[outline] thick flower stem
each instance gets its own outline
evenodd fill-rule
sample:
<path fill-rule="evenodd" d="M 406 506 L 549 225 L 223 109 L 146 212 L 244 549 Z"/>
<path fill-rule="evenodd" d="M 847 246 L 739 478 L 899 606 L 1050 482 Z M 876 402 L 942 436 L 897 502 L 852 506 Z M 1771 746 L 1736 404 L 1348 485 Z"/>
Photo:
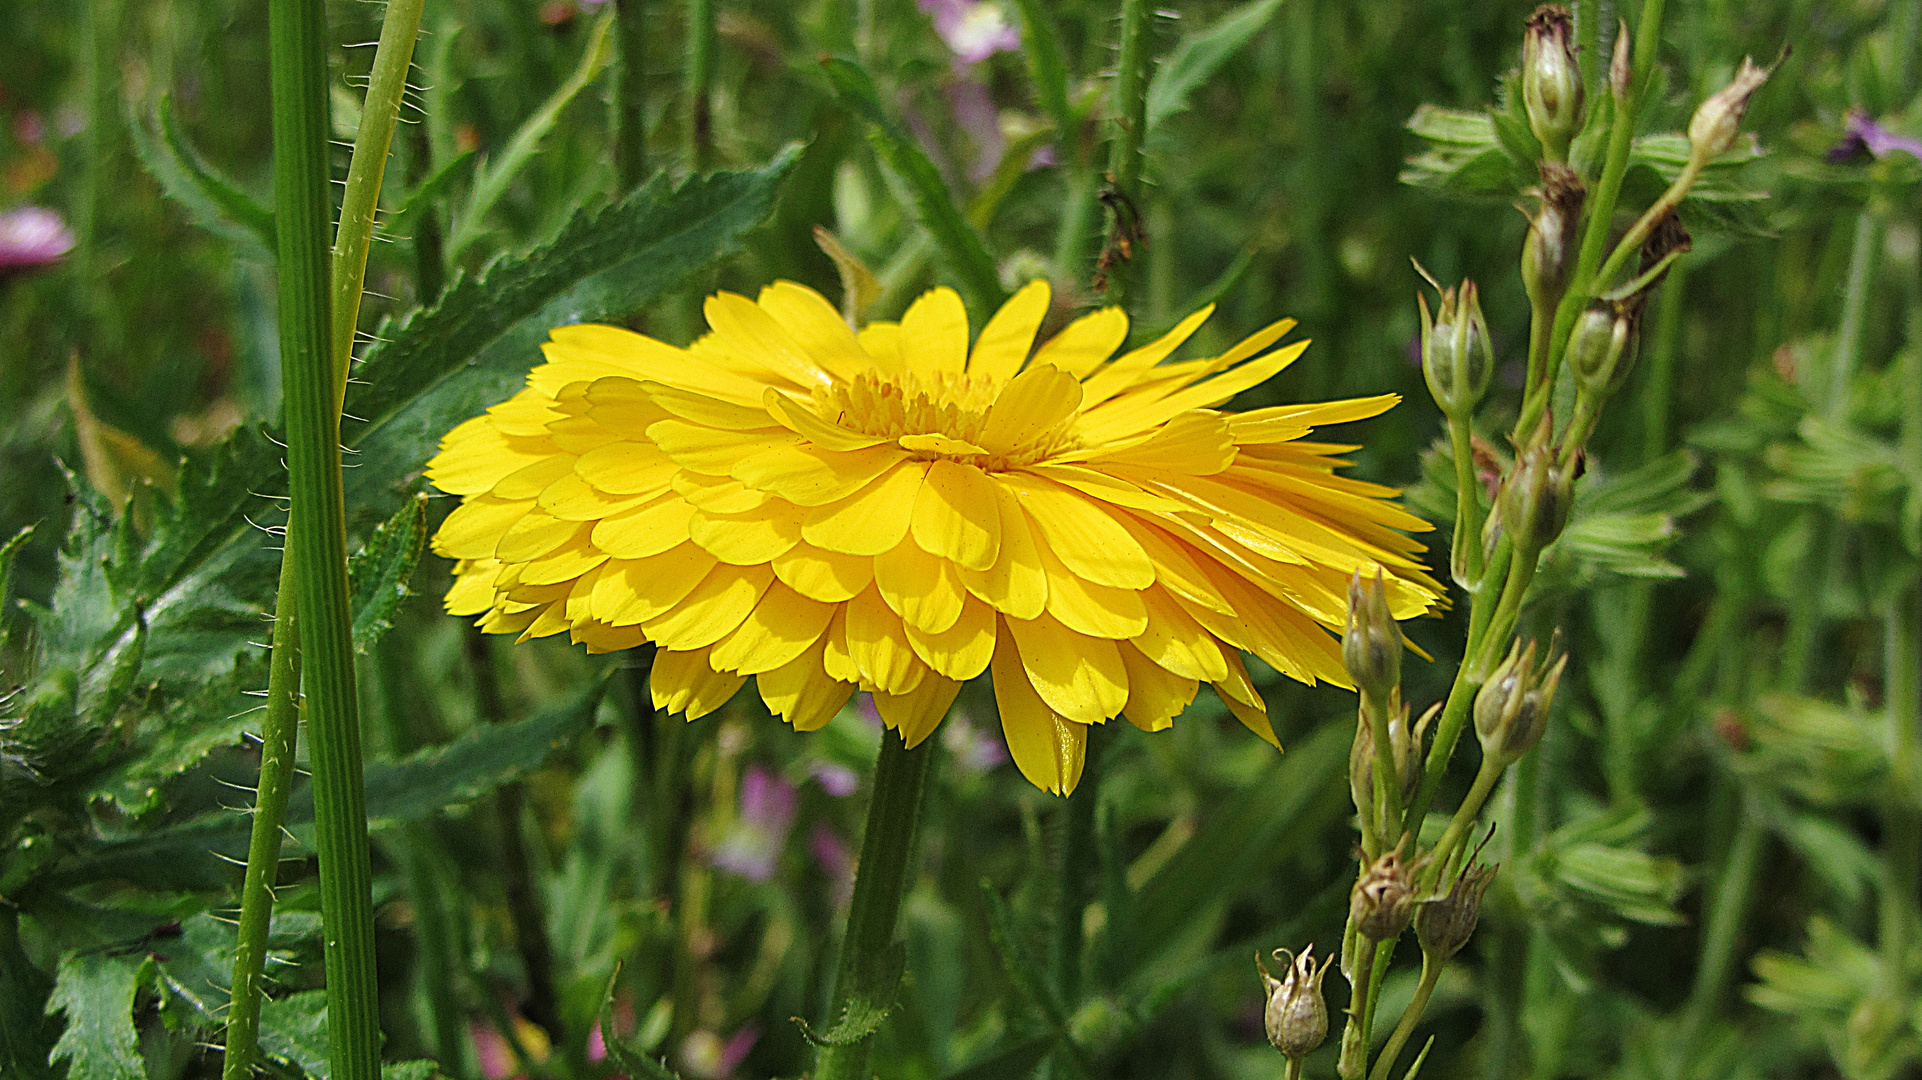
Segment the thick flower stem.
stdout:
<path fill-rule="evenodd" d="M 1485 569 L 1481 534 L 1483 522 L 1470 423 L 1467 416 L 1458 418 L 1450 416 L 1448 423 L 1457 488 L 1456 519 L 1451 550 L 1451 571 L 1458 586 L 1471 590 L 1478 587 Z"/>
<path fill-rule="evenodd" d="M 327 149 L 329 135 L 324 8 L 320 0 L 271 0 L 269 7 L 280 342 L 292 512 L 289 538 L 300 559 L 295 592 L 310 737 L 327 979 L 331 1075 L 337 1080 L 376 1080 L 380 1045 L 370 865 L 346 570 L 345 517 L 339 442 L 338 380 L 329 351 L 330 305 L 327 231 L 329 220 Z"/>
<path fill-rule="evenodd" d="M 1388 1080 L 1392 1067 L 1424 1013 L 1445 965 L 1424 952 L 1420 978 L 1415 994 L 1376 1061 L 1369 1080 Z"/>
<path fill-rule="evenodd" d="M 258 1036 L 264 969 L 285 812 L 292 785 L 299 718 L 299 656 L 294 592 L 297 579 L 291 544 L 283 553 L 279 595 L 272 638 L 269 678 L 261 731 L 261 757 L 245 875 L 243 882 L 222 1065 L 224 1080 L 250 1080 L 259 1058 Z"/>
<path fill-rule="evenodd" d="M 1147 0 L 1123 0 L 1122 8 L 1109 173 L 1116 200 L 1104 257 L 1108 300 L 1114 305 L 1128 309 L 1132 295 L 1133 273 L 1132 260 L 1141 239 L 1136 233 L 1140 204 L 1141 146 L 1146 117 L 1146 78 L 1150 9 Z"/>
<path fill-rule="evenodd" d="M 898 987 L 878 985 L 887 969 L 883 958 L 893 947 L 898 912 L 909 882 L 925 783 L 934 748 L 931 738 L 908 750 L 897 731 L 885 731 L 882 736 L 841 955 L 825 1021 L 831 1029 L 858 997 L 891 1006 Z M 868 1080 L 869 1037 L 844 1045 L 822 1046 L 813 1080 Z"/>

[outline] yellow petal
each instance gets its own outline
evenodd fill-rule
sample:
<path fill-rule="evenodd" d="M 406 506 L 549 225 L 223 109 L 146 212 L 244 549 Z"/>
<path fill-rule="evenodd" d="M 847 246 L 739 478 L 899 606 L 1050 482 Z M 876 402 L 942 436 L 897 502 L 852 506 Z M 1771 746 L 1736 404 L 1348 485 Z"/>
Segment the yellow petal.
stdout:
<path fill-rule="evenodd" d="M 1147 611 L 1138 593 L 1132 590 L 1116 589 L 1087 582 L 1070 572 L 1051 551 L 1044 545 L 1039 552 L 1048 580 L 1047 612 L 1072 630 L 1095 637 L 1117 640 L 1131 638 L 1142 632 L 1148 624 Z"/>
<path fill-rule="evenodd" d="M 823 664 L 827 638 L 825 634 L 797 657 L 781 667 L 756 675 L 757 686 L 770 712 L 780 716 L 798 731 L 812 731 L 824 726 L 843 707 L 856 688 L 852 682 L 839 681 L 826 674 Z"/>
<path fill-rule="evenodd" d="M 646 642 L 645 636 L 637 626 L 615 627 L 596 621 L 591 621 L 584 623 L 577 623 L 572 627 L 571 638 L 572 643 L 585 645 L 589 654 L 602 654 L 634 648 Z"/>
<path fill-rule="evenodd" d="M 1155 567 L 1157 582 L 1178 596 L 1224 614 L 1232 614 L 1232 609 L 1197 563 L 1197 559 L 1206 557 L 1168 533 L 1133 515 L 1121 514 L 1117 518 L 1141 546 Z M 1178 520 L 1164 523 L 1179 526 L 1183 524 Z"/>
<path fill-rule="evenodd" d="M 427 477 L 439 490 L 458 495 L 475 495 L 489 491 L 500 479 L 553 454 L 545 438 L 511 437 L 497 429 L 489 416 L 479 416 L 464 422 L 442 439 L 440 452 L 427 463 Z"/>
<path fill-rule="evenodd" d="M 764 396 L 767 411 L 785 427 L 823 449 L 837 451 L 853 451 L 889 442 L 885 436 L 867 435 L 821 417 L 806 403 L 770 388 Z"/>
<path fill-rule="evenodd" d="M 864 684 L 878 690 L 893 693 L 905 693 L 915 685 L 914 675 L 918 669 L 925 670 L 913 653 L 899 617 L 887 607 L 876 588 L 871 587 L 848 603 L 845 632 L 847 652 Z"/>
<path fill-rule="evenodd" d="M 635 379 L 647 379 L 722 397 L 740 404 L 751 404 L 758 399 L 762 385 L 733 371 L 716 366 L 686 350 L 622 328 L 597 324 L 583 324 L 554 328 L 543 351 L 552 363 L 530 375 L 530 384 L 554 388 L 570 374 L 581 375 L 583 365 L 594 368 L 594 377 L 622 376 Z"/>
<path fill-rule="evenodd" d="M 1270 407 L 1232 414 L 1229 419 L 1236 441 L 1244 443 L 1267 443 L 1294 440 L 1315 427 L 1371 418 L 1392 408 L 1402 400 L 1399 394 L 1383 394 L 1370 397 Z"/>
<path fill-rule="evenodd" d="M 689 722 L 713 711 L 726 703 L 745 681 L 745 677 L 731 672 L 717 672 L 708 664 L 708 649 L 677 651 L 664 649 L 656 653 L 649 675 L 651 695 L 656 709 L 665 709 L 668 713 L 685 712 Z"/>
<path fill-rule="evenodd" d="M 584 544 L 593 527 L 584 523 L 557 520 L 536 508 L 530 510 L 511 526 L 503 536 L 494 554 L 503 561 L 514 562 L 532 561 L 569 544 Z"/>
<path fill-rule="evenodd" d="M 969 327 L 965 307 L 954 289 L 943 286 L 924 293 L 909 306 L 900 323 L 900 346 L 904 357 L 911 369 L 922 372 L 943 372 L 962 373 L 966 366 Z"/>
<path fill-rule="evenodd" d="M 1168 356 L 1199 328 L 1214 311 L 1215 305 L 1210 304 L 1186 317 L 1172 329 L 1153 342 L 1115 359 L 1113 363 L 1091 374 L 1084 382 L 1084 408 L 1091 408 L 1129 386 Z"/>
<path fill-rule="evenodd" d="M 454 583 L 444 598 L 444 605 L 449 614 L 459 616 L 472 616 L 488 610 L 493 604 L 495 594 L 493 579 L 500 566 L 499 560 L 489 558 L 462 562 L 456 566 Z"/>
<path fill-rule="evenodd" d="M 575 472 L 597 489 L 615 495 L 638 495 L 655 493 L 666 489 L 680 467 L 656 446 L 645 442 L 622 441 L 608 444 L 583 454 L 575 463 Z"/>
<path fill-rule="evenodd" d="M 861 348 L 854 334 L 834 306 L 815 290 L 791 281 L 779 280 L 763 288 L 757 298 L 758 305 L 771 316 L 789 338 L 819 366 L 833 373 L 843 381 L 850 380 L 871 366 L 872 361 Z"/>
<path fill-rule="evenodd" d="M 827 676 L 837 681 L 857 685 L 862 677 L 849 653 L 846 634 L 847 610 L 846 605 L 838 605 L 822 638 L 824 647 L 822 657 L 823 670 Z"/>
<path fill-rule="evenodd" d="M 1095 469 L 1069 464 L 1043 464 L 1029 467 L 1026 472 L 1046 478 L 1108 504 L 1155 514 L 1177 513 L 1189 510 L 1186 505 L 1169 498 L 1144 491 L 1137 485 Z"/>
<path fill-rule="evenodd" d="M 706 509 L 697 510 L 688 523 L 689 537 L 723 562 L 738 565 L 765 563 L 793 548 L 799 540 L 801 523 L 807 510 L 777 501 L 747 513 L 735 514 L 719 514 Z"/>
<path fill-rule="evenodd" d="M 1160 731 L 1172 726 L 1173 719 L 1193 701 L 1199 686 L 1198 680 L 1177 676 L 1147 658 L 1126 642 L 1119 649 L 1129 682 L 1129 698 L 1123 713 L 1132 724 L 1144 731 Z"/>
<path fill-rule="evenodd" d="M 684 470 L 674 476 L 671 488 L 693 506 L 716 513 L 743 513 L 760 508 L 775 498 L 767 492 L 750 490 L 738 481 L 720 476 L 710 476 Z"/>
<path fill-rule="evenodd" d="M 875 706 L 887 727 L 899 730 L 907 748 L 912 749 L 932 733 L 946 715 L 961 687 L 960 682 L 929 673 L 912 691 L 899 695 L 877 692 L 873 694 Z"/>
<path fill-rule="evenodd" d="M 809 445 L 775 447 L 747 457 L 735 464 L 730 474 L 749 488 L 767 492 L 796 505 L 810 507 L 824 505 L 853 495 L 908 456 L 894 446 L 879 445 L 843 453 Z"/>
<path fill-rule="evenodd" d="M 717 668 L 752 674 L 769 671 L 787 664 L 820 640 L 835 610 L 833 606 L 803 597 L 778 581 L 771 585 L 747 619 L 732 633 L 714 646 L 710 662 Z"/>
<path fill-rule="evenodd" d="M 1215 683 L 1220 699 L 1244 726 L 1278 750 L 1282 749 L 1266 710 L 1265 703 L 1258 693 L 1252 692 L 1252 683 L 1248 680 L 1238 655 L 1228 654 L 1234 669 L 1239 672 L 1241 682 L 1247 686 L 1249 693 L 1244 693 L 1231 689 L 1225 689 L 1222 683 Z M 1252 696 L 1252 702 L 1244 699 Z"/>
<path fill-rule="evenodd" d="M 1045 614 L 1034 620 L 1004 620 L 1019 648 L 1022 665 L 1034 687 L 1050 708 L 1070 720 L 1082 723 L 1100 723 L 1120 712 L 1128 697 L 1127 679 L 1115 642 L 1079 634 Z"/>
<path fill-rule="evenodd" d="M 554 481 L 572 473 L 577 456 L 569 454 L 554 454 L 526 466 L 503 478 L 496 483 L 490 493 L 499 498 L 517 500 L 536 498 Z"/>
<path fill-rule="evenodd" d="M 918 453 L 953 456 L 982 455 L 989 453 L 985 448 L 967 441 L 937 434 L 924 433 L 904 435 L 895 441 L 903 450 Z"/>
<path fill-rule="evenodd" d="M 758 400 L 753 404 L 743 404 L 714 397 L 697 389 L 679 388 L 649 379 L 641 382 L 641 388 L 655 405 L 673 416 L 695 425 L 737 431 L 769 430 L 777 426 Z"/>
<path fill-rule="evenodd" d="M 972 596 L 967 596 L 961 613 L 952 626 L 937 634 L 929 634 L 910 624 L 906 626 L 907 637 L 916 655 L 935 672 L 945 677 L 964 681 L 978 675 L 987 667 L 995 647 L 996 614 L 992 608 Z"/>
<path fill-rule="evenodd" d="M 722 564 L 716 566 L 688 596 L 666 614 L 642 624 L 648 637 L 667 649 L 693 649 L 711 645 L 737 628 L 751 611 L 772 582 L 774 576 L 766 566 L 738 567 Z"/>
<path fill-rule="evenodd" d="M 535 506 L 532 500 L 502 500 L 488 495 L 470 496 L 447 517 L 434 537 L 433 546 L 435 552 L 446 557 L 460 559 L 486 559 L 495 557 L 502 536 Z"/>
<path fill-rule="evenodd" d="M 994 401 L 976 442 L 993 454 L 1006 453 L 1046 435 L 1074 415 L 1081 400 L 1081 387 L 1072 374 L 1037 361 L 1005 384 Z"/>
<path fill-rule="evenodd" d="M 973 594 L 1011 618 L 1032 619 L 1045 611 L 1047 596 L 1047 579 L 1040 560 L 1037 541 L 1013 492 L 1005 486 L 991 481 L 1001 537 L 996 563 L 986 571 L 974 571 L 963 566 L 959 572 L 964 585 Z"/>
<path fill-rule="evenodd" d="M 1136 402 L 1124 395 L 1084 414 L 1079 428 L 1089 442 L 1100 442 L 1133 431 L 1145 430 L 1190 410 L 1217 406 L 1274 376 L 1300 356 L 1310 343 L 1304 341 L 1284 347 L 1258 359 L 1156 399 Z"/>
<path fill-rule="evenodd" d="M 860 594 L 873 581 L 873 558 L 865 556 L 853 556 L 817 548 L 803 542 L 772 560 L 772 567 L 780 580 L 802 595 L 822 602 L 835 603 L 847 601 Z"/>
<path fill-rule="evenodd" d="M 594 546 L 613 557 L 621 559 L 643 559 L 672 549 L 689 539 L 689 524 L 696 509 L 679 496 L 667 495 L 651 503 L 616 514 L 595 524 L 591 535 Z"/>
<path fill-rule="evenodd" d="M 801 439 L 785 429 L 732 431 L 676 420 L 664 420 L 650 426 L 646 433 L 670 459 L 684 468 L 712 476 L 728 476 L 740 459 L 771 449 L 801 445 Z"/>
<path fill-rule="evenodd" d="M 1030 474 L 1008 473 L 996 478 L 1014 491 L 1038 533 L 1040 542 L 1049 546 L 1069 569 L 1086 580 L 1116 588 L 1142 589 L 1155 581 L 1154 567 L 1138 542 L 1112 515 L 1078 492 Z"/>
<path fill-rule="evenodd" d="M 1103 465 L 1123 465 L 1149 470 L 1166 470 L 1192 475 L 1209 475 L 1221 472 L 1236 460 L 1237 453 L 1226 414 L 1196 410 L 1176 416 L 1147 439 L 1114 451 L 1100 454 L 1094 459 Z"/>
<path fill-rule="evenodd" d="M 914 540 L 923 550 L 973 570 L 987 570 L 995 564 L 1001 544 L 1001 529 L 994 484 L 976 467 L 947 460 L 933 461 L 914 505 L 912 524 Z"/>
<path fill-rule="evenodd" d="M 596 521 L 642 504 L 649 497 L 644 495 L 612 495 L 594 487 L 576 473 L 570 472 L 546 486 L 540 493 L 536 504 L 551 516 L 561 520 L 582 521 Z"/>
<path fill-rule="evenodd" d="M 529 562 L 522 574 L 521 581 L 530 585 L 549 584 L 575 580 L 607 561 L 607 556 L 586 544 L 563 545 L 550 554 Z"/>
<path fill-rule="evenodd" d="M 656 618 L 681 602 L 716 566 L 714 558 L 692 543 L 684 543 L 667 552 L 642 560 L 618 560 L 605 565 L 595 584 L 588 609 L 594 619 L 612 625 L 632 625 Z"/>
<path fill-rule="evenodd" d="M 995 380 L 1011 379 L 1021 368 L 1028 357 L 1035 335 L 1048 312 L 1051 295 L 1049 283 L 1038 278 L 1018 290 L 991 318 L 976 342 L 969 361 L 968 374 L 974 377 Z"/>
<path fill-rule="evenodd" d="M 876 371 L 885 374 L 893 374 L 905 371 L 909 368 L 902 354 L 900 328 L 899 323 L 876 321 L 868 324 L 858 332 L 857 339 L 863 350 L 872 358 Z"/>
<path fill-rule="evenodd" d="M 923 550 L 910 539 L 905 539 L 892 550 L 874 558 L 874 582 L 886 604 L 908 624 L 929 633 L 938 633 L 951 627 L 960 615 L 966 594 L 953 564 Z"/>
<path fill-rule="evenodd" d="M 737 356 L 748 357 L 801 387 L 812 389 L 832 385 L 833 377 L 817 360 L 799 347 L 769 314 L 747 297 L 723 291 L 709 297 L 703 306 L 706 319 L 726 349 Z"/>
<path fill-rule="evenodd" d="M 1005 739 L 1013 759 L 1023 776 L 1042 790 L 1061 795 L 1070 794 L 1078 782 L 1085 762 L 1086 725 L 1076 724 L 1056 714 L 1030 685 L 1014 644 L 1004 627 L 992 661 L 992 677 Z"/>
<path fill-rule="evenodd" d="M 517 640 L 519 642 L 551 636 L 568 630 L 571 625 L 565 614 L 563 603 L 551 603 L 541 610 L 539 614 L 521 633 Z"/>
<path fill-rule="evenodd" d="M 1160 588 L 1152 588 L 1139 593 L 1148 611 L 1148 623 L 1142 632 L 1132 639 L 1132 645 L 1144 655 L 1174 675 L 1204 681 L 1216 681 L 1226 677 L 1228 669 L 1216 639 L 1179 604 Z"/>
<path fill-rule="evenodd" d="M 929 463 L 910 461 L 896 466 L 881 478 L 851 497 L 812 510 L 802 528 L 803 538 L 817 547 L 854 555 L 878 555 L 895 547 L 909 530 L 915 500 L 927 472 Z"/>
<path fill-rule="evenodd" d="M 487 416 L 496 430 L 510 436 L 544 436 L 552 423 L 568 416 L 550 394 L 528 386 L 508 400 L 487 409 Z"/>
<path fill-rule="evenodd" d="M 1086 376 L 1114 353 L 1127 338 L 1129 321 L 1125 311 L 1118 307 L 1109 307 L 1086 315 L 1071 323 L 1038 350 L 1033 361 L 1033 366 L 1048 364 L 1058 367 L 1077 379 Z"/>

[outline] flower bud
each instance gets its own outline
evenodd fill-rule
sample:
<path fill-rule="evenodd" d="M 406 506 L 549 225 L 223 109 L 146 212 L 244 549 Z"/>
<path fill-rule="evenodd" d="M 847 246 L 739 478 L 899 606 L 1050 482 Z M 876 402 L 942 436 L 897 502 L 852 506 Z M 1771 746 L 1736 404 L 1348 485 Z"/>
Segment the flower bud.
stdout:
<path fill-rule="evenodd" d="M 1618 20 L 1618 33 L 1615 40 L 1609 71 L 1609 82 L 1611 95 L 1618 108 L 1627 108 L 1632 70 L 1631 61 L 1631 34 L 1626 20 Z"/>
<path fill-rule="evenodd" d="M 1729 84 L 1702 102 L 1691 119 L 1687 131 L 1691 146 L 1691 157 L 1704 163 L 1732 149 L 1739 132 L 1741 122 L 1753 93 L 1770 77 L 1774 67 L 1760 68 L 1745 56 L 1739 70 Z"/>
<path fill-rule="evenodd" d="M 1412 921 L 1417 937 L 1425 956 L 1433 963 L 1442 963 L 1453 957 L 1469 940 L 1477 926 L 1483 897 L 1499 866 L 1474 865 L 1472 855 L 1447 893 L 1421 902 Z"/>
<path fill-rule="evenodd" d="M 1513 643 L 1506 658 L 1478 691 L 1473 710 L 1476 731 L 1484 753 L 1505 766 L 1519 759 L 1539 741 L 1546 727 L 1549 710 L 1568 656 L 1559 651 L 1559 635 L 1552 642 L 1540 665 L 1536 665 L 1536 643 L 1531 641 L 1524 650 L 1519 642 Z"/>
<path fill-rule="evenodd" d="M 1400 780 L 1400 793 L 1404 806 L 1412 799 L 1421 778 L 1421 758 L 1427 729 L 1441 709 L 1440 703 L 1433 705 L 1413 724 L 1409 724 L 1410 710 L 1401 700 L 1398 688 L 1391 692 L 1388 702 L 1391 755 Z M 1372 727 L 1364 717 L 1358 725 L 1356 737 L 1351 747 L 1350 770 L 1351 790 L 1359 805 L 1372 805 L 1374 797 L 1375 744 Z"/>
<path fill-rule="evenodd" d="M 1343 659 L 1348 672 L 1362 692 L 1383 700 L 1399 685 L 1403 638 L 1387 600 L 1383 574 L 1378 566 L 1372 580 L 1364 579 L 1359 569 L 1352 573 L 1348 591 L 1348 605 L 1343 643 Z"/>
<path fill-rule="evenodd" d="M 1546 418 L 1532 440 L 1519 450 L 1514 466 L 1504 480 L 1497 499 L 1502 528 L 1511 539 L 1520 557 L 1531 557 L 1558 537 L 1566 525 L 1573 500 L 1572 489 L 1577 463 L 1564 466 L 1550 437 L 1550 428 Z"/>
<path fill-rule="evenodd" d="M 1464 281 L 1457 290 L 1440 288 L 1440 304 L 1432 320 L 1425 298 L 1418 295 L 1422 324 L 1422 360 L 1424 376 L 1435 402 L 1450 419 L 1465 420 L 1484 395 L 1494 368 L 1492 345 L 1474 281 Z"/>
<path fill-rule="evenodd" d="M 1375 941 L 1393 940 L 1408 928 L 1413 913 L 1416 875 L 1426 861 L 1426 856 L 1404 864 L 1399 845 L 1396 850 L 1381 855 L 1358 878 L 1351 892 L 1350 918 L 1361 935 Z M 1404 834 L 1403 846 L 1409 838 Z"/>
<path fill-rule="evenodd" d="M 1634 320 L 1622 311 L 1619 303 L 1602 302 L 1589 307 L 1579 318 L 1570 336 L 1566 355 L 1579 391 L 1592 396 L 1605 397 L 1618 387 L 1633 366 Z"/>
<path fill-rule="evenodd" d="M 1531 128 L 1551 161 L 1565 161 L 1569 143 L 1582 123 L 1583 84 L 1573 42 L 1574 21 L 1566 6 L 1548 4 L 1538 7 L 1526 24 L 1521 80 L 1524 107 Z"/>
<path fill-rule="evenodd" d="M 1256 960 L 1267 998 L 1264 1016 L 1265 1029 L 1271 1044 L 1288 1058 L 1299 1060 L 1318 1048 L 1328 1033 L 1328 1015 L 1321 984 L 1333 958 L 1318 963 L 1312 958 L 1312 944 L 1297 956 L 1284 949 L 1274 950 L 1274 959 L 1285 964 L 1285 974 L 1280 980 L 1271 975 L 1258 951 Z"/>
<path fill-rule="evenodd" d="M 1559 300 L 1566 286 L 1580 244 L 1580 220 L 1586 189 L 1578 173 L 1566 166 L 1555 162 L 1543 162 L 1541 168 L 1542 183 L 1534 192 L 1539 203 L 1531 220 L 1522 255 L 1522 272 L 1524 284 L 1531 301 L 1537 308 L 1551 306 Z"/>

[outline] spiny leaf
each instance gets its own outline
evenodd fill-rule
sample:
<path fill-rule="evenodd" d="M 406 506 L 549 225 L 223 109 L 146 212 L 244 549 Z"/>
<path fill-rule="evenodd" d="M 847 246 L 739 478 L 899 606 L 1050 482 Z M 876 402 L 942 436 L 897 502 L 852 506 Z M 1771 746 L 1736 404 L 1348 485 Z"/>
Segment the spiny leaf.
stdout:
<path fill-rule="evenodd" d="M 805 1039 L 817 1046 L 848 1046 L 870 1038 L 897 1004 L 900 983 L 905 972 L 906 952 L 904 943 L 896 942 L 878 957 L 862 957 L 855 970 L 855 984 L 842 1013 L 826 1031 L 816 1031 L 802 1017 L 793 1018 Z"/>
<path fill-rule="evenodd" d="M 1167 118 L 1189 108 L 1189 96 L 1212 77 L 1227 61 L 1265 27 L 1280 5 L 1282 0 L 1251 0 L 1215 21 L 1206 28 L 1184 35 L 1167 58 L 1159 63 L 1147 90 L 1146 103 L 1146 132 L 1151 133 Z"/>
<path fill-rule="evenodd" d="M 409 593 L 408 583 L 421 556 L 426 538 L 426 495 L 420 494 L 372 533 L 362 550 L 349 559 L 349 581 L 353 602 L 353 638 L 356 651 L 367 652 L 391 624 L 392 616 Z"/>
<path fill-rule="evenodd" d="M 820 63 L 840 103 L 868 124 L 871 145 L 883 161 L 906 182 L 914 200 L 917 219 L 933 238 L 958 280 L 970 311 L 984 318 L 999 307 L 1008 294 L 1001 286 L 997 267 L 982 238 L 961 211 L 945 179 L 918 144 L 887 116 L 870 73 L 850 60 L 828 58 Z"/>
<path fill-rule="evenodd" d="M 132 100 L 127 101 L 126 118 L 136 156 L 159 183 L 163 192 L 188 211 L 196 224 L 231 242 L 242 257 L 271 264 L 276 243 L 272 212 L 200 158 L 174 120 L 169 99 L 163 96 L 156 104 L 152 120 L 138 112 Z"/>
<path fill-rule="evenodd" d="M 602 1042 L 615 1066 L 633 1080 L 682 1080 L 678 1074 L 652 1055 L 630 1048 L 618 1034 L 613 1011 L 615 992 L 621 973 L 619 962 L 610 978 L 598 1018 Z"/>
<path fill-rule="evenodd" d="M 52 1051 L 52 1060 L 67 1062 L 67 1080 L 145 1080 L 146 1073 L 131 1012 L 141 980 L 142 959 L 76 951 L 61 958 L 55 986 L 47 1005 L 48 1013 L 64 1012 L 67 1026 Z"/>

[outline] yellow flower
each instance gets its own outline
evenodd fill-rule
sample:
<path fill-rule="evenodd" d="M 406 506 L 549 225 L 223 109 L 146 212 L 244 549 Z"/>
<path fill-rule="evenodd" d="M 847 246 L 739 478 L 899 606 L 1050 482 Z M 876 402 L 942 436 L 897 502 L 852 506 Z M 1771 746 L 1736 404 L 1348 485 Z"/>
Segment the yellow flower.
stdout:
<path fill-rule="evenodd" d="M 1163 363 L 1211 312 L 1199 311 L 1157 341 L 1118 356 L 1129 322 L 1118 308 L 1086 315 L 1034 350 L 1051 298 L 1045 282 L 1029 283 L 995 314 L 972 345 L 961 299 L 945 287 L 923 294 L 900 319 L 853 331 L 819 293 L 783 280 L 753 298 L 722 292 L 705 303 L 710 333 L 685 350 L 609 325 L 558 327 L 520 394 L 452 430 L 427 472 L 435 486 L 464 499 L 434 537 L 435 551 L 459 561 L 446 606 L 490 632 L 536 637 L 566 632 L 596 653 L 658 643 L 651 682 L 656 705 L 694 718 L 723 705 L 752 674 L 767 707 L 802 731 L 821 727 L 861 688 L 911 747 L 934 731 L 965 680 L 989 672 L 1010 751 L 1021 772 L 1046 791 L 1071 792 L 1082 769 L 1087 726 L 1121 715 L 1145 731 L 1165 729 L 1208 681 L 1240 721 L 1272 744 L 1277 740 L 1240 656 L 1246 650 L 1292 678 L 1348 685 L 1338 641 L 1351 571 L 1384 567 L 1393 614 L 1402 619 L 1430 609 L 1440 591 L 1415 558 L 1422 546 L 1397 531 L 1430 527 L 1388 501 L 1394 490 L 1333 475 L 1347 447 L 1302 441 L 1313 426 L 1373 417 L 1397 402 L 1396 395 L 1225 414 L 1215 408 L 1288 366 L 1307 342 L 1268 351 L 1294 324 L 1277 321 L 1218 357 Z"/>

